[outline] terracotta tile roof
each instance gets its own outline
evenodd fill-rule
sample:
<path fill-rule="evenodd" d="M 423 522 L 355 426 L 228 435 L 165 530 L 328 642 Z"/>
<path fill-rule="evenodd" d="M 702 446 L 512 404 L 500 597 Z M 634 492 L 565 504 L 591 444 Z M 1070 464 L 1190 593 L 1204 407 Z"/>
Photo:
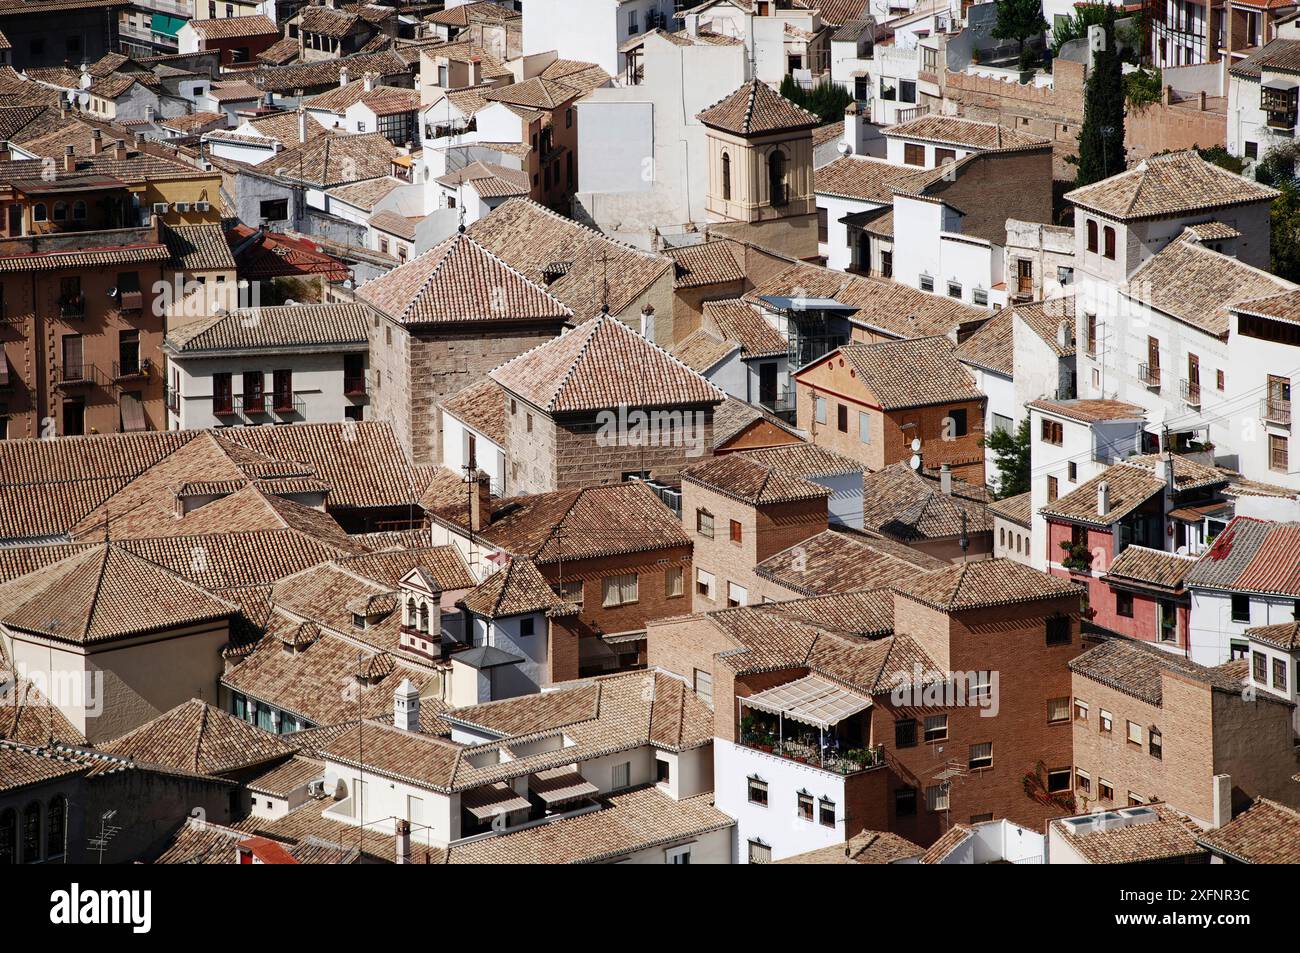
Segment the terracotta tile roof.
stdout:
<path fill-rule="evenodd" d="M 1206 161 L 1193 150 L 1165 154 L 1144 159 L 1131 169 L 1090 185 L 1065 193 L 1065 199 L 1076 205 L 1121 221 L 1191 212 L 1196 213 L 1238 204 L 1274 200 L 1278 192 Z"/>
<path fill-rule="evenodd" d="M 382 210 L 371 215 L 369 219 L 369 225 L 372 229 L 385 232 L 408 241 L 415 241 L 417 234 L 417 225 L 421 219 L 404 216 L 396 212 L 388 210 Z"/>
<path fill-rule="evenodd" d="M 164 227 L 163 236 L 171 257 L 172 265 L 188 271 L 221 270 L 235 271 L 235 263 L 222 226 L 218 224 L 170 226 Z"/>
<path fill-rule="evenodd" d="M 803 853 L 774 862 L 780 864 L 890 864 L 918 858 L 925 853 L 925 849 L 893 833 L 863 830 L 843 844 L 837 844 Z"/>
<path fill-rule="evenodd" d="M 959 537 L 962 533 L 975 534 L 992 531 L 992 520 L 987 507 L 989 496 L 986 488 L 953 478 L 951 496 L 942 492 L 939 478 L 933 472 L 919 473 L 905 462 L 900 462 L 864 476 L 864 527 L 903 542 Z"/>
<path fill-rule="evenodd" d="M 732 827 L 735 821 L 714 806 L 711 794 L 674 800 L 652 786 L 607 795 L 603 800 L 605 807 L 563 821 L 453 847 L 448 851 L 448 864 L 568 864 L 604 862 L 656 847 L 666 847 Z"/>
<path fill-rule="evenodd" d="M 757 421 L 762 420 L 783 431 L 791 437 L 799 440 L 803 439 L 797 429 L 779 417 L 759 406 L 728 396 L 715 411 L 713 420 L 714 428 L 713 450 L 723 446 Z"/>
<path fill-rule="evenodd" d="M 1200 241 L 1221 241 L 1241 237 L 1241 233 L 1237 229 L 1222 222 L 1214 221 L 1188 226 L 1188 230 Z"/>
<path fill-rule="evenodd" d="M 575 608 L 557 595 L 529 558 L 512 559 L 506 566 L 491 575 L 460 601 L 458 605 L 479 616 L 491 619 L 541 612 L 570 614 Z"/>
<path fill-rule="evenodd" d="M 417 90 L 388 86 L 379 86 L 363 94 L 359 101 L 377 116 L 388 116 L 417 111 L 420 107 L 420 94 Z"/>
<path fill-rule="evenodd" d="M 299 18 L 300 30 L 337 38 L 347 36 L 358 26 L 362 24 L 362 19 L 353 13 L 327 6 L 307 6 L 300 11 Z"/>
<path fill-rule="evenodd" d="M 815 444 L 802 442 L 774 447 L 744 451 L 745 456 L 773 470 L 804 479 L 813 479 L 821 477 L 846 475 L 864 471 L 866 467 L 858 461 Z"/>
<path fill-rule="evenodd" d="M 1013 312 L 1007 308 L 997 313 L 977 331 L 956 348 L 955 355 L 961 362 L 979 367 L 1010 378 L 1014 370 L 1014 339 Z"/>
<path fill-rule="evenodd" d="M 974 828 L 966 824 L 956 823 L 943 834 L 925 851 L 920 860 L 921 864 L 940 864 L 958 848 L 974 835 Z"/>
<path fill-rule="evenodd" d="M 1026 492 L 989 503 L 988 510 L 994 516 L 1005 519 L 1025 528 L 1029 528 L 1031 524 L 1032 513 L 1031 500 L 1032 492 Z"/>
<path fill-rule="evenodd" d="M 352 135 L 327 135 L 311 137 L 308 142 L 288 148 L 257 167 L 257 172 L 318 185 L 325 188 L 389 175 L 393 158 L 398 155 L 397 148 L 380 132 Z"/>
<path fill-rule="evenodd" d="M 1161 804 L 1148 806 L 1157 813 L 1155 819 L 1140 823 L 1130 823 L 1102 828 L 1098 826 L 1084 834 L 1075 833 L 1067 821 L 1057 819 L 1051 824 L 1063 841 L 1089 862 L 1095 864 L 1157 863 L 1203 857 L 1206 851 L 1198 843 L 1199 828 L 1187 818 Z"/>
<path fill-rule="evenodd" d="M 331 188 L 326 192 L 332 198 L 365 211 L 371 211 L 376 204 L 395 189 L 402 187 L 405 183 L 393 176 L 384 176 Z"/>
<path fill-rule="evenodd" d="M 1125 638 L 1111 638 L 1071 660 L 1069 666 L 1072 672 L 1158 707 L 1162 704 L 1162 676 L 1167 672 L 1208 685 L 1214 690 L 1235 694 L 1241 691 L 1243 679 L 1230 677 L 1222 670 L 1201 665 L 1149 643 Z"/>
<path fill-rule="evenodd" d="M 288 760 L 248 779 L 245 783 L 250 791 L 283 798 L 303 788 L 311 781 L 324 775 L 324 763 L 298 754 Z M 285 739 L 286 743 L 295 743 L 297 739 Z"/>
<path fill-rule="evenodd" d="M 1161 458 L 1157 455 L 1134 456 L 1109 467 L 1068 494 L 1040 508 L 1043 515 L 1100 526 L 1107 526 L 1120 521 L 1165 488 Z M 1226 484 L 1228 476 L 1217 470 L 1197 463 L 1182 455 L 1173 455 L 1176 493 Z M 1097 488 L 1103 481 L 1109 486 L 1109 512 L 1104 517 L 1097 514 Z"/>
<path fill-rule="evenodd" d="M 782 96 L 765 83 L 755 79 L 746 83 L 730 94 L 697 114 L 695 118 L 705 125 L 741 136 L 761 135 L 771 132 L 812 128 L 820 124 L 818 117 Z"/>
<path fill-rule="evenodd" d="M 844 120 L 820 126 L 814 129 L 813 138 L 814 148 L 829 142 L 836 141 L 844 138 Z"/>
<path fill-rule="evenodd" d="M 275 22 L 262 14 L 250 16 L 200 19 L 189 20 L 190 27 L 206 41 L 254 37 L 269 35 L 279 35 L 280 31 Z"/>
<path fill-rule="evenodd" d="M 1051 144 L 1048 139 L 1005 129 L 996 123 L 936 114 L 927 114 L 905 122 L 886 127 L 883 131 L 887 137 L 914 139 L 962 146 L 983 151 L 1015 151 L 1040 148 Z"/>
<path fill-rule="evenodd" d="M 378 52 L 281 66 L 258 67 L 252 76 L 256 87 L 264 91 L 292 94 L 297 89 L 310 90 L 318 87 L 338 86 L 340 68 L 348 68 L 350 76 L 361 77 L 368 71 L 376 73 L 381 79 L 411 74 L 413 70 L 410 64 L 394 51 L 386 50 Z"/>
<path fill-rule="evenodd" d="M 1122 420 L 1145 420 L 1145 410 L 1140 406 L 1117 400 L 1092 398 L 1063 400 L 1039 399 L 1028 401 L 1027 406 L 1055 415 L 1085 423 Z"/>
<path fill-rule="evenodd" d="M 149 242 L 110 248 L 89 248 L 81 250 L 54 250 L 46 252 L 29 251 L 19 255 L 0 257 L 0 272 L 10 273 L 75 269 L 88 269 L 103 268 L 116 265 L 127 265 L 166 261 L 169 257 L 168 249 L 164 244 Z"/>
<path fill-rule="evenodd" d="M 293 747 L 280 738 L 198 699 L 193 699 L 177 706 L 122 736 L 98 746 L 106 752 L 140 761 L 207 775 L 222 775 L 271 761 L 282 761 L 292 754 Z"/>
<path fill-rule="evenodd" d="M 673 269 L 673 260 L 611 240 L 594 230 L 561 216 L 529 200 L 511 198 L 469 227 L 468 234 L 535 283 L 545 284 L 549 292 L 572 309 L 578 321 L 598 315 L 605 302 L 616 316 L 640 297 L 653 283 Z M 479 146 L 496 148 L 480 142 Z"/>
<path fill-rule="evenodd" d="M 1279 291 L 1292 291 L 1295 287 L 1282 279 L 1201 245 L 1196 241 L 1174 240 L 1145 262 L 1133 276 L 1123 294 L 1206 332 L 1226 339 L 1229 329 L 1229 312 L 1238 302 L 1276 295 Z"/>
<path fill-rule="evenodd" d="M 57 756 L 55 752 L 48 749 L 20 746 L 0 740 L 0 792 L 9 793 L 31 786 L 48 784 L 55 781 L 88 771 L 90 766 L 83 760 Z"/>
<path fill-rule="evenodd" d="M 449 715 L 453 722 L 503 737 L 524 736 L 564 727 L 598 718 L 600 713 L 601 682 L 592 681 L 560 683 L 555 690 L 537 695 L 527 695 L 454 709 Z M 656 686 L 661 677 L 655 676 Z"/>
<path fill-rule="evenodd" d="M 704 302 L 702 308 L 705 324 L 711 323 L 721 337 L 741 345 L 745 359 L 786 355 L 788 351 L 788 345 L 785 339 L 775 327 L 767 321 L 762 312 L 740 298 Z"/>
<path fill-rule="evenodd" d="M 4 659 L 4 653 L 0 650 L 0 738 L 31 745 L 44 745 L 52 741 L 74 745 L 84 745 L 87 739 L 67 718 L 59 707 L 51 703 L 38 686 L 9 668 Z M 0 779 L 6 774 L 0 770 Z"/>
<path fill-rule="evenodd" d="M 942 336 L 898 341 L 889 341 L 872 344 L 849 344 L 841 346 L 837 352 L 855 368 L 861 381 L 887 411 L 943 403 L 984 400 L 984 396 L 956 356 L 951 342 Z"/>
<path fill-rule="evenodd" d="M 1293 651 L 1300 647 L 1300 619 L 1299 620 L 1252 628 L 1246 630 L 1246 634 L 1253 639 L 1261 641 L 1287 651 Z"/>
<path fill-rule="evenodd" d="M 35 573 L 0 584 L 0 621 L 12 629 L 44 635 L 59 641 L 89 644 L 170 628 L 229 618 L 237 608 L 113 543 L 86 549 Z"/>
<path fill-rule="evenodd" d="M 766 279 L 760 279 L 756 287 L 744 295 L 744 300 L 761 305 L 761 296 L 826 297 L 859 310 L 848 317 L 851 323 L 898 338 L 916 338 L 948 334 L 958 327 L 987 320 L 990 312 L 971 307 L 948 297 L 925 293 L 904 284 L 887 279 L 856 276 L 806 263 L 798 263 Z"/>
<path fill-rule="evenodd" d="M 564 59 L 556 59 L 538 74 L 540 79 L 558 81 L 569 87 L 577 89 L 581 94 L 585 94 L 610 83 L 612 78 L 597 64 L 588 62 Z"/>
<path fill-rule="evenodd" d="M 1122 582 L 1131 581 L 1173 591 L 1183 591 L 1183 578 L 1196 561 L 1196 557 L 1180 555 L 1137 545 L 1129 545 L 1111 563 L 1103 579 Z"/>
<path fill-rule="evenodd" d="M 504 86 L 491 87 L 483 92 L 484 98 L 491 101 L 529 108 L 548 111 L 560 108 L 580 96 L 583 91 L 563 83 L 539 77 L 534 77 L 530 79 Z"/>
<path fill-rule="evenodd" d="M 741 282 L 745 281 L 745 274 L 731 251 L 732 243 L 725 241 L 711 241 L 693 245 L 676 247 L 667 250 L 667 254 L 673 259 L 675 267 L 674 288 L 692 288 L 715 284 Z"/>
<path fill-rule="evenodd" d="M 316 537 L 291 529 L 253 532 L 219 532 L 203 535 L 146 538 L 120 541 L 118 545 L 193 582 L 231 601 L 242 601 L 234 587 L 261 587 L 307 568 L 344 555 L 338 548 Z"/>
<path fill-rule="evenodd" d="M 895 587 L 897 592 L 933 608 L 950 612 L 1082 596 L 1084 591 L 1081 587 L 1060 577 L 1041 572 L 1016 561 L 1003 558 L 997 558 L 951 566 L 904 582 Z"/>
<path fill-rule="evenodd" d="M 324 92 L 306 98 L 301 102 L 304 108 L 311 111 L 323 111 L 341 115 L 350 107 L 360 101 L 367 92 L 364 78 L 353 78 L 346 84 L 341 84 Z M 297 139 L 296 128 L 291 138 Z"/>
<path fill-rule="evenodd" d="M 478 534 L 479 538 L 516 556 L 529 556 L 540 564 L 688 546 L 690 541 L 676 516 L 662 504 L 655 492 L 641 482 L 627 482 L 506 499 L 494 502 L 491 523 Z M 446 510 L 444 518 L 463 524 L 465 503 L 462 489 L 457 510 Z"/>
<path fill-rule="evenodd" d="M 495 198 L 527 196 L 532 188 L 526 172 L 480 160 L 476 160 L 468 165 L 440 177 L 436 181 L 440 184 L 453 187 L 465 183 L 472 187 L 480 198 Z"/>
<path fill-rule="evenodd" d="M 201 111 L 185 115 L 159 120 L 158 125 L 176 131 L 191 134 L 204 130 L 219 124 L 221 128 L 225 127 L 228 118 L 222 113 Z"/>
<path fill-rule="evenodd" d="M 828 629 L 873 638 L 894 634 L 893 591 L 885 588 L 820 595 L 764 604 L 760 607 L 771 616 L 792 618 Z"/>
<path fill-rule="evenodd" d="M 351 271 L 345 263 L 324 252 L 319 244 L 306 238 L 295 239 L 283 234 L 251 228 L 238 222 L 227 226 L 228 239 L 234 252 L 240 277 L 252 280 L 265 280 L 280 277 L 298 277 L 306 275 L 320 275 L 329 283 L 341 283 L 352 278 Z"/>
<path fill-rule="evenodd" d="M 534 320 L 554 323 L 565 320 L 573 312 L 547 290 L 516 270 L 469 234 L 462 231 L 384 275 L 363 284 L 357 296 L 399 323 L 410 325 L 422 324 Z"/>
<path fill-rule="evenodd" d="M 681 480 L 713 490 L 733 499 L 756 506 L 828 497 L 831 493 L 827 488 L 764 466 L 747 454 L 728 454 L 691 465 L 681 472 Z"/>
<path fill-rule="evenodd" d="M 883 204 L 892 204 L 893 198 L 891 184 L 916 173 L 915 167 L 903 167 L 879 159 L 856 156 L 842 156 L 816 169 L 814 189 L 818 194 L 830 195 Z"/>
<path fill-rule="evenodd" d="M 506 397 L 500 386 L 493 380 L 486 378 L 477 383 L 464 388 L 451 397 L 442 402 L 443 409 L 467 425 L 500 445 L 505 446 L 507 432 L 506 423 Z"/>
<path fill-rule="evenodd" d="M 621 407 L 675 407 L 720 403 L 724 393 L 678 359 L 607 314 L 591 319 L 553 340 L 527 351 L 490 372 L 490 377 L 503 387 L 548 413 L 585 412 Z"/>
<path fill-rule="evenodd" d="M 675 345 L 671 352 L 672 356 L 700 374 L 705 374 L 740 348 L 735 342 L 724 340 L 705 328 L 700 328 Z"/>
<path fill-rule="evenodd" d="M 1022 321 L 1060 357 L 1071 357 L 1076 353 L 1075 328 L 1075 297 L 1071 294 L 1045 301 L 1014 305 L 1011 312 Z M 1060 327 L 1063 320 L 1067 326 L 1067 343 L 1063 346 L 1060 339 Z"/>
<path fill-rule="evenodd" d="M 468 26 L 472 22 L 503 22 L 521 18 L 521 14 L 490 0 L 476 0 L 476 2 L 461 4 L 436 12 L 425 17 L 425 21 L 442 25 L 460 27 Z"/>
<path fill-rule="evenodd" d="M 294 305 L 242 309 L 225 313 L 173 331 L 166 340 L 166 350 L 179 355 L 223 351 L 235 351 L 270 348 L 318 348 L 331 346 L 364 345 L 367 341 L 368 309 L 359 304 L 300 304 Z"/>
<path fill-rule="evenodd" d="M 1258 316 L 1268 317 L 1293 323 L 1300 323 L 1300 290 L 1293 290 L 1274 295 L 1241 301 L 1230 306 L 1231 311 Z"/>
<path fill-rule="evenodd" d="M 826 530 L 772 556 L 757 564 L 755 571 L 760 576 L 806 596 L 888 586 L 904 582 L 918 574 L 918 566 L 874 546 L 866 538 L 831 530 Z"/>
<path fill-rule="evenodd" d="M 256 55 L 255 59 L 262 63 L 269 65 L 286 65 L 297 59 L 300 51 L 298 37 L 285 37 Z"/>
<path fill-rule="evenodd" d="M 1239 863 L 1266 864 L 1294 864 L 1300 862 L 1300 811 L 1261 796 L 1246 810 L 1221 827 L 1201 834 L 1196 838 L 1199 845 Z"/>
<path fill-rule="evenodd" d="M 310 848 L 315 863 L 395 863 L 395 839 L 392 833 L 374 828 L 360 828 L 354 824 L 324 816 L 320 802 L 312 800 L 285 815 L 274 819 L 251 817 L 239 823 L 240 828 L 291 845 L 291 850 L 298 854 Z M 445 850 L 412 843 L 411 862 L 419 864 L 445 863 Z"/>
<path fill-rule="evenodd" d="M 1186 585 L 1190 588 L 1212 588 L 1242 592 L 1251 592 L 1300 598 L 1300 562 L 1294 556 L 1300 549 L 1300 522 L 1273 522 L 1237 516 L 1215 539 L 1213 544 L 1186 574 Z"/>

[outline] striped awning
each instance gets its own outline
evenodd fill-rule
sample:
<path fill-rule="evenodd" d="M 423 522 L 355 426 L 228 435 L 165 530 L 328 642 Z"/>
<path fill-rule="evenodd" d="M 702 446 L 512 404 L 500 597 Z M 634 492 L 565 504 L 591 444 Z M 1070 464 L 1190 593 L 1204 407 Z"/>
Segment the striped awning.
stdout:
<path fill-rule="evenodd" d="M 867 697 L 840 687 L 815 675 L 810 675 L 740 699 L 742 704 L 821 728 L 829 728 L 870 707 L 873 702 Z"/>
<path fill-rule="evenodd" d="M 530 802 L 502 782 L 468 790 L 461 794 L 461 804 L 480 821 L 517 810 L 524 810 L 530 808 Z"/>
<path fill-rule="evenodd" d="M 529 781 L 530 790 L 540 798 L 549 806 L 586 798 L 599 793 L 599 789 L 584 778 L 576 769 L 566 767 L 540 772 L 532 776 Z"/>

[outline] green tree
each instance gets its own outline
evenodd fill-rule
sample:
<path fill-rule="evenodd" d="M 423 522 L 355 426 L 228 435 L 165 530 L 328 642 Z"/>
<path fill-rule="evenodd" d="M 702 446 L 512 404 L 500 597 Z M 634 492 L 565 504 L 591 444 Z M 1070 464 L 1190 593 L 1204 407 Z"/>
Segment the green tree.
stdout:
<path fill-rule="evenodd" d="M 998 478 L 996 496 L 1001 499 L 1027 492 L 1030 488 L 1030 437 L 1029 420 L 1027 416 L 1014 431 L 994 430 L 985 437 L 985 445 L 994 452 Z"/>
<path fill-rule="evenodd" d="M 996 20 L 992 33 L 994 37 L 1001 39 L 1016 39 L 1019 49 L 1023 53 L 1025 40 L 1043 33 L 1047 30 L 1048 26 L 1042 12 L 1041 0 L 996 0 Z"/>
<path fill-rule="evenodd" d="M 1074 14 L 1059 17 L 1053 29 L 1051 45 L 1053 53 L 1058 53 L 1063 45 L 1072 40 L 1086 37 L 1089 26 L 1103 24 L 1107 3 L 1084 3 L 1076 5 Z"/>
<path fill-rule="evenodd" d="M 1300 281 L 1300 194 L 1293 179 L 1285 179 L 1276 185 L 1281 194 L 1273 203 L 1270 216 L 1271 236 L 1271 271 L 1283 279 L 1294 282 Z"/>
<path fill-rule="evenodd" d="M 1093 65 L 1085 89 L 1084 117 L 1079 136 L 1076 187 L 1088 185 L 1123 171 L 1125 167 L 1124 138 L 1124 112 L 1126 88 L 1122 72 L 1122 63 L 1115 46 L 1115 7 L 1107 6 L 1103 23 L 1105 40 L 1103 48 L 1094 52 Z"/>
<path fill-rule="evenodd" d="M 787 74 L 782 80 L 779 91 L 782 96 L 817 115 L 823 123 L 836 122 L 843 119 L 844 111 L 853 101 L 852 94 L 842 86 L 829 80 L 824 80 L 810 90 L 806 90 L 796 83 L 791 75 Z"/>

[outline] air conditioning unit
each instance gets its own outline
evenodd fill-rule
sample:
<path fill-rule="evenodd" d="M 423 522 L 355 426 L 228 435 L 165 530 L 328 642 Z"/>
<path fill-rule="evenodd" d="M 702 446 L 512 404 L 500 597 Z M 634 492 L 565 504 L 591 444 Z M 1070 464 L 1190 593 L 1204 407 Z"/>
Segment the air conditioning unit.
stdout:
<path fill-rule="evenodd" d="M 199 201 L 194 203 L 194 211 L 205 213 L 210 210 L 210 203 L 207 201 Z"/>
<path fill-rule="evenodd" d="M 154 214 L 163 215 L 167 213 L 170 207 L 168 203 L 164 202 L 159 203 L 153 203 L 152 210 Z"/>
<path fill-rule="evenodd" d="M 185 213 L 189 212 L 191 207 L 190 203 L 185 202 L 175 203 L 175 210 L 180 213 Z"/>
<path fill-rule="evenodd" d="M 321 798 L 325 797 L 325 780 L 322 778 L 309 781 L 307 787 L 307 795 L 313 798 Z"/>

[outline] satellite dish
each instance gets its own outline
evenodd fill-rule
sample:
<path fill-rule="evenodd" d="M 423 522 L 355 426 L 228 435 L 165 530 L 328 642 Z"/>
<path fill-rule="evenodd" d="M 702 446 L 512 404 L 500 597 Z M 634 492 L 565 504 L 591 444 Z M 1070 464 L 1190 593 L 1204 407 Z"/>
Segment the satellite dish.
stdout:
<path fill-rule="evenodd" d="M 910 448 L 914 454 L 918 454 L 921 450 L 922 446 L 921 442 L 919 438 L 913 438 L 910 444 Z"/>
<path fill-rule="evenodd" d="M 853 153 L 853 147 L 846 141 L 842 140 L 837 145 L 837 150 L 841 156 L 847 157 Z"/>
<path fill-rule="evenodd" d="M 910 459 L 909 464 L 912 469 L 919 470 L 921 463 L 921 457 L 917 454 L 913 454 Z"/>
<path fill-rule="evenodd" d="M 330 797 L 334 797 L 338 791 L 339 781 L 339 776 L 333 771 L 327 771 L 324 776 L 323 780 L 325 793 Z"/>

